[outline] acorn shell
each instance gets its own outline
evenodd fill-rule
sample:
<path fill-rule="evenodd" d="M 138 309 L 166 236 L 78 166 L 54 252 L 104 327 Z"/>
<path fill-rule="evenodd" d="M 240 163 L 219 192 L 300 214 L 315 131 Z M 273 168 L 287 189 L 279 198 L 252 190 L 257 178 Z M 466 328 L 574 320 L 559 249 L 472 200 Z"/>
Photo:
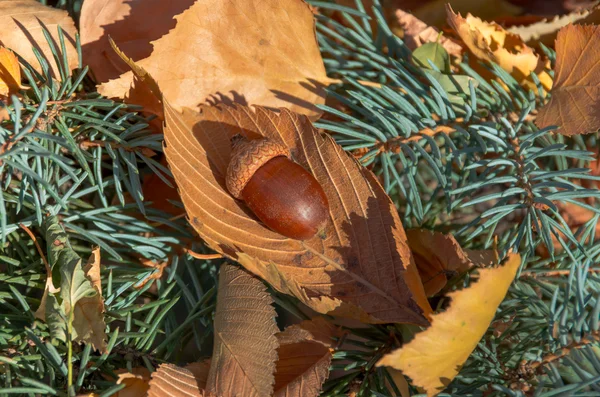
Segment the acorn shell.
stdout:
<path fill-rule="evenodd" d="M 268 139 L 259 139 L 249 140 L 240 136 L 235 136 L 232 140 L 233 149 L 232 147 L 231 158 L 227 169 L 226 180 L 226 186 L 232 196 L 241 200 L 241 193 L 244 188 L 257 170 L 270 160 L 279 156 L 283 156 L 290 158 L 289 150 L 283 145 Z"/>

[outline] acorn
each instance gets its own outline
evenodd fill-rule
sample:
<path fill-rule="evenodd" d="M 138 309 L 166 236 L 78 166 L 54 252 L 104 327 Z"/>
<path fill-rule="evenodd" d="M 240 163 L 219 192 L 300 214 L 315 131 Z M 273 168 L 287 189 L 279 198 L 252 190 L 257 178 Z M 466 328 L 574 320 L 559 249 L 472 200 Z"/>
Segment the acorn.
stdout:
<path fill-rule="evenodd" d="M 262 138 L 250 140 L 238 134 L 231 139 L 232 147 L 231 159 L 228 166 L 226 178 L 226 186 L 232 196 L 243 201 L 260 220 L 270 229 L 282 235 L 293 239 L 306 240 L 323 231 L 329 218 L 329 207 L 327 198 L 321 186 L 311 173 L 292 160 L 289 150 L 283 145 L 271 140 Z"/>

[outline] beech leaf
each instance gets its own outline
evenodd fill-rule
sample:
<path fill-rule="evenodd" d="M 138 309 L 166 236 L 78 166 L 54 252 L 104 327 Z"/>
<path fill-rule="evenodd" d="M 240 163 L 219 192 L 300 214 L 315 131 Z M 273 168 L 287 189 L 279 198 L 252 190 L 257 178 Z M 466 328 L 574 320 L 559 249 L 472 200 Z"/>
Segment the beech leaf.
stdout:
<path fill-rule="evenodd" d="M 462 47 L 451 39 L 445 36 L 439 37 L 439 30 L 433 26 L 429 26 L 424 22 L 419 19 L 412 14 L 398 8 L 395 13 L 395 19 L 392 24 L 402 29 L 402 38 L 406 45 L 413 51 L 422 46 L 428 43 L 438 42 L 450 55 L 459 56 L 462 54 Z"/>
<path fill-rule="evenodd" d="M 407 233 L 408 243 L 415 259 L 416 265 L 427 295 L 432 296 L 439 292 L 451 278 L 465 272 L 473 266 L 483 267 L 491 265 L 497 261 L 495 251 L 469 251 L 463 250 L 453 236 L 424 229 L 408 229 Z"/>
<path fill-rule="evenodd" d="M 3 45 L 21 56 L 38 71 L 41 72 L 41 68 L 32 48 L 36 48 L 49 64 L 50 69 L 54 76 L 60 76 L 57 67 L 56 62 L 44 33 L 44 28 L 47 29 L 54 42 L 57 51 L 61 52 L 57 26 L 61 27 L 65 37 L 66 57 L 68 61 L 69 70 L 76 68 L 79 62 L 76 48 L 75 39 L 77 32 L 74 22 L 65 10 L 46 6 L 35 0 L 0 0 L 0 40 Z"/>
<path fill-rule="evenodd" d="M 275 335 L 278 331 L 275 319 L 276 315 L 272 299 L 263 283 L 239 267 L 226 263 L 220 268 L 217 303 L 214 321 L 214 347 L 206 387 L 208 391 L 220 396 L 234 396 L 257 397 L 270 396 L 273 391 L 274 375 L 278 343 Z"/>
<path fill-rule="evenodd" d="M 228 103 L 255 104 L 274 108 L 287 107 L 297 112 L 306 114 L 316 119 L 321 113 L 314 104 L 324 104 L 325 94 L 324 86 L 329 83 L 316 39 L 314 16 L 308 5 L 302 0 L 235 0 L 229 1 L 197 0 L 192 6 L 176 17 L 177 23 L 173 29 L 152 43 L 153 49 L 152 54 L 138 62 L 139 66 L 148 71 L 158 82 L 164 95 L 175 108 L 187 107 L 194 108 L 203 103 Z M 133 73 L 128 71 L 118 78 L 100 85 L 98 89 L 103 95 L 120 98 L 141 96 L 132 91 Z M 127 49 L 123 48 L 125 54 L 129 56 Z"/>
<path fill-rule="evenodd" d="M 600 49 L 597 44 L 600 39 L 600 26 L 594 25 L 569 25 L 559 31 L 556 42 L 556 60 L 554 84 L 549 102 L 540 109 L 535 122 L 538 127 L 542 128 L 556 124 L 562 128 L 558 131 L 565 135 L 585 134 L 594 132 L 600 129 L 600 69 Z"/>
<path fill-rule="evenodd" d="M 380 366 L 385 365 L 400 370 L 407 376 L 411 378 L 414 384 L 425 389 L 428 396 L 434 396 L 443 390 L 454 378 L 486 332 L 509 288 L 521 263 L 520 254 L 511 254 L 501 267 L 479 269 L 479 279 L 466 289 L 453 292 L 448 295 L 452 300 L 449 307 L 445 312 L 433 315 L 431 326 L 418 334 L 407 344 L 383 357 L 376 365 Z"/>
<path fill-rule="evenodd" d="M 413 51 L 412 58 L 414 63 L 421 67 L 433 70 L 433 69 L 429 62 L 430 61 L 443 73 L 450 73 L 450 58 L 449 54 L 441 44 L 437 42 L 432 42 L 424 44 Z"/>
<path fill-rule="evenodd" d="M 202 107 L 198 113 L 185 108 L 182 114 L 176 111 L 165 100 L 165 153 L 192 225 L 210 247 L 237 261 L 253 273 L 263 278 L 279 291 L 294 295 L 314 310 L 376 323 L 401 322 L 427 324 L 426 316 L 430 311 L 414 262 L 406 243 L 406 237 L 395 207 L 373 174 L 345 153 L 330 136 L 319 134 L 306 117 L 282 109 L 278 112 L 259 107 L 228 106 Z M 330 220 L 325 229 L 325 237 L 316 236 L 306 241 L 291 240 L 272 231 L 256 220 L 243 203 L 234 199 L 226 190 L 224 178 L 230 155 L 230 138 L 238 133 L 251 137 L 263 136 L 286 145 L 293 154 L 295 161 L 312 172 L 325 191 L 330 205 Z"/>
<path fill-rule="evenodd" d="M 330 323 L 322 317 L 315 318 L 289 327 L 277 335 L 279 342 L 278 353 L 279 357 L 275 374 L 274 397 L 317 397 L 320 393 L 323 383 L 329 377 L 329 368 L 332 358 L 333 336 L 341 337 L 342 333 L 340 329 Z"/>
<path fill-rule="evenodd" d="M 175 365 L 167 363 L 160 365 L 158 369 L 151 375 L 147 397 L 210 397 L 215 395 L 209 393 L 205 390 L 210 366 L 210 359 L 202 362 L 193 363 L 183 367 L 179 367 Z"/>
<path fill-rule="evenodd" d="M 0 96 L 7 97 L 18 92 L 21 87 L 21 71 L 19 62 L 17 56 L 10 50 L 4 47 L 0 47 Z"/>

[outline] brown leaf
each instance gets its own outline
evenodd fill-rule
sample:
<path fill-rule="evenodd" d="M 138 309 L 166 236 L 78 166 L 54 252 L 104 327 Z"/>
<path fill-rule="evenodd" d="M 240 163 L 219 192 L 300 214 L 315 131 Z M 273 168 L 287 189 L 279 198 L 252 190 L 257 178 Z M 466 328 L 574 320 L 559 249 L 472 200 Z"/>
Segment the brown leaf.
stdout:
<path fill-rule="evenodd" d="M 556 60 L 554 84 L 549 102 L 540 109 L 535 124 L 541 128 L 556 124 L 561 127 L 559 132 L 565 135 L 585 134 L 597 131 L 600 127 L 600 72 L 600 48 L 597 44 L 600 39 L 600 26 L 594 25 L 569 25 L 559 31 L 556 42 Z"/>
<path fill-rule="evenodd" d="M 325 94 L 324 85 L 328 83 L 322 58 L 316 41 L 314 17 L 308 5 L 303 0 L 290 0 L 283 2 L 276 0 L 234 0 L 225 2 L 208 0 L 199 0 L 178 16 L 175 28 L 153 43 L 153 54 L 137 63 L 157 80 L 165 97 L 177 108 L 186 107 L 196 108 L 199 104 L 221 102 L 228 103 L 255 104 L 270 107 L 286 107 L 317 119 L 321 112 L 314 105 L 324 103 Z M 99 86 L 99 92 L 110 97 L 140 97 L 134 92 L 130 92 L 133 74 L 129 72 L 116 79 Z"/>
<path fill-rule="evenodd" d="M 209 393 L 205 390 L 210 366 L 210 360 L 190 364 L 185 367 L 180 367 L 168 363 L 160 365 L 158 369 L 151 375 L 147 397 L 210 397 L 215 395 Z"/>
<path fill-rule="evenodd" d="M 233 396 L 256 397 L 270 396 L 273 391 L 274 375 L 278 343 L 275 335 L 278 331 L 275 320 L 276 314 L 272 305 L 273 301 L 262 282 L 239 267 L 226 263 L 220 268 L 217 303 L 214 321 L 214 347 L 206 390 L 220 396 Z"/>
<path fill-rule="evenodd" d="M 92 284 L 97 293 L 95 296 L 83 298 L 78 301 L 74 308 L 73 327 L 77 335 L 76 340 L 90 343 L 95 350 L 99 350 L 102 353 L 106 352 L 107 344 L 107 337 L 105 332 L 106 326 L 104 318 L 104 303 L 102 295 L 102 291 L 100 271 L 100 248 L 96 247 L 92 251 L 87 263 L 83 268 L 87 278 Z"/>
<path fill-rule="evenodd" d="M 181 115 L 165 102 L 165 133 L 167 158 L 192 225 L 211 248 L 234 259 L 284 293 L 293 294 L 314 310 L 379 323 L 391 322 L 428 323 L 417 303 L 421 304 L 427 314 L 430 310 L 395 207 L 373 174 L 362 167 L 339 147 L 331 137 L 320 135 L 307 118 L 283 109 L 278 113 L 259 107 L 203 107 L 199 113 L 186 109 Z M 244 206 L 226 191 L 224 177 L 230 154 L 230 138 L 238 132 L 251 137 L 264 136 L 282 143 L 291 150 L 297 162 L 312 172 L 324 189 L 330 205 L 330 220 L 325 230 L 325 239 L 318 236 L 304 242 L 288 239 L 268 229 L 255 219 Z"/>
<path fill-rule="evenodd" d="M 327 379 L 332 356 L 332 337 L 342 335 L 342 331 L 321 317 L 315 318 L 289 327 L 277 335 L 279 342 L 278 354 L 279 358 L 275 375 L 274 397 L 315 397 L 319 395 L 323 382 Z"/>
<path fill-rule="evenodd" d="M 112 38 L 123 52 L 135 61 L 141 60 L 150 56 L 153 49 L 151 42 L 158 39 L 175 27 L 176 23 L 174 17 L 182 12 L 193 4 L 194 0 L 86 0 L 82 6 L 80 20 L 80 30 L 83 60 L 93 72 L 97 82 L 104 82 L 118 77 L 130 69 L 111 48 L 108 38 Z"/>
<path fill-rule="evenodd" d="M 75 45 L 75 38 L 77 31 L 73 21 L 66 11 L 51 7 L 45 6 L 34 0 L 0 0 L 0 40 L 5 47 L 9 48 L 22 57 L 37 70 L 42 71 L 32 49 L 36 48 L 48 62 L 51 71 L 55 77 L 60 76 L 49 45 L 43 33 L 43 27 L 48 30 L 54 41 L 54 46 L 60 51 L 60 43 L 57 31 L 58 25 L 62 28 L 65 38 L 66 54 L 70 70 L 78 66 L 78 57 Z"/>
<path fill-rule="evenodd" d="M 7 97 L 18 92 L 21 87 L 21 71 L 18 59 L 13 52 L 4 47 L 0 47 L 0 96 Z"/>
<path fill-rule="evenodd" d="M 396 18 L 394 22 L 403 32 L 403 40 L 408 47 L 413 50 L 426 43 L 438 41 L 439 34 L 439 30 L 433 26 L 429 26 L 412 14 L 399 9 L 395 13 Z M 439 38 L 439 42 L 446 50 L 450 55 L 461 56 L 462 52 L 462 47 L 451 39 L 443 36 Z"/>
<path fill-rule="evenodd" d="M 463 250 L 453 236 L 424 229 L 408 229 L 407 233 L 408 243 L 415 259 L 416 265 L 427 295 L 432 296 L 439 292 L 450 279 L 465 272 L 472 266 L 488 266 L 496 262 L 495 257 L 495 251 L 471 251 L 469 254 Z"/>
<path fill-rule="evenodd" d="M 116 384 L 126 384 L 125 388 L 112 395 L 114 397 L 146 397 L 149 386 L 148 382 L 150 379 L 150 372 L 144 367 L 134 367 L 132 373 L 128 372 L 125 368 L 114 372 L 119 375 Z"/>

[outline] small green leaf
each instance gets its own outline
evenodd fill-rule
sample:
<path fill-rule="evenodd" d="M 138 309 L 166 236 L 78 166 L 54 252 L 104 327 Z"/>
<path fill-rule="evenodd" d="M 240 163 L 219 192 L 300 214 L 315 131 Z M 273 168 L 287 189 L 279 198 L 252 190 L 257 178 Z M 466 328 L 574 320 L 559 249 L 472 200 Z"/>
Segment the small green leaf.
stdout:
<path fill-rule="evenodd" d="M 45 320 L 48 325 L 51 337 L 64 342 L 67 342 L 67 319 L 63 309 L 59 303 L 55 295 L 49 292 L 44 303 L 46 304 L 45 311 Z"/>
<path fill-rule="evenodd" d="M 471 77 L 466 75 L 450 74 L 446 74 L 428 69 L 423 69 L 424 72 L 430 75 L 438 82 L 448 95 L 450 102 L 457 105 L 462 105 L 465 103 L 463 97 L 469 94 L 469 81 L 473 81 L 476 88 L 478 82 Z"/>
<path fill-rule="evenodd" d="M 441 44 L 437 43 L 427 43 L 414 50 L 412 56 L 413 62 L 418 66 L 428 69 L 433 69 L 428 61 L 431 61 L 442 73 L 450 73 L 450 56 L 444 47 Z"/>

